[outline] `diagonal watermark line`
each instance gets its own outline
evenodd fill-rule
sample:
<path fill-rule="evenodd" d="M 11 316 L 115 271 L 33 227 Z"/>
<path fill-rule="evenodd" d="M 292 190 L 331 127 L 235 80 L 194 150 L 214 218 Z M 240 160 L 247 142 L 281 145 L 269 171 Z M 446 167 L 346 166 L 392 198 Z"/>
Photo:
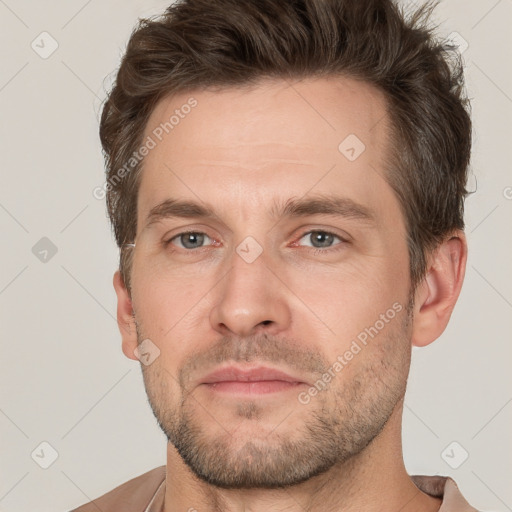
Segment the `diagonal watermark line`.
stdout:
<path fill-rule="evenodd" d="M 61 440 L 67 437 L 71 431 L 75 429 L 78 424 L 103 400 L 132 370 L 130 368 L 125 374 L 115 382 L 113 386 L 111 386 L 93 406 L 62 436 Z"/>
<path fill-rule="evenodd" d="M 287 487 L 282 488 L 285 490 L 289 497 L 290 498 L 305 512 L 307 512 L 311 510 L 311 506 L 312 502 L 314 499 L 314 497 L 310 498 L 308 508 L 305 508 L 290 491 Z M 333 480 L 332 479 L 331 477 L 328 481 L 327 479 L 326 482 L 314 491 L 314 495 L 318 495 L 319 492 L 325 484 Z"/>
<path fill-rule="evenodd" d="M 497 498 L 508 510 L 512 512 L 512 508 L 502 499 L 498 495 L 494 490 L 490 488 L 488 484 L 484 482 L 473 470 L 471 471 L 480 482 Z"/>
<path fill-rule="evenodd" d="M 498 204 L 474 227 L 471 231 L 471 233 L 472 233 L 496 210 L 499 206 L 499 204 Z"/>
<path fill-rule="evenodd" d="M 386 118 L 388 114 L 386 113 L 385 113 L 373 124 L 369 131 L 373 131 L 376 126 L 385 118 Z"/>
<path fill-rule="evenodd" d="M 17 77 L 20 72 L 30 63 L 27 61 L 9 80 L 1 87 L 0 88 L 0 92 L 13 80 Z"/>
<path fill-rule="evenodd" d="M 473 436 L 471 439 L 472 440 L 484 430 L 501 412 L 511 401 L 512 403 L 512 398 L 511 398 L 482 426 Z"/>
<path fill-rule="evenodd" d="M 91 504 L 95 506 L 98 511 L 103 512 L 108 512 L 98 506 L 95 501 L 94 501 L 74 482 L 62 469 L 61 472 L 78 490 L 87 498 L 88 502 L 88 504 Z"/>
<path fill-rule="evenodd" d="M 89 0 L 70 18 L 61 28 L 61 30 L 65 28 L 78 14 L 82 12 L 85 7 L 93 0 Z"/>
<path fill-rule="evenodd" d="M 1 498 L 0 496 L 0 503 L 18 484 L 30 473 L 28 472 L 16 482 Z"/>
<path fill-rule="evenodd" d="M 231 436 L 233 436 L 206 408 L 203 404 L 202 404 L 194 397 L 189 393 L 188 393 L 186 397 L 190 398 L 196 402 L 217 424 L 228 434 Z M 165 368 L 162 367 L 171 377 L 179 386 L 179 382 L 177 378 L 173 375 Z"/>
<path fill-rule="evenodd" d="M 323 488 L 328 486 L 338 476 L 332 475 L 327 479 L 323 482 L 320 482 L 320 485 L 314 489 L 313 494 L 314 492 L 314 497 L 310 498 L 306 509 L 299 503 L 289 491 L 285 488 L 290 497 L 294 499 L 305 512 L 310 512 L 312 509 L 314 500 L 317 500 L 317 497 L 320 496 L 320 492 Z"/>
<path fill-rule="evenodd" d="M 29 27 L 23 19 L 17 14 L 6 4 L 4 0 L 0 0 L 0 3 L 4 5 L 26 28 L 30 28 Z"/>
<path fill-rule="evenodd" d="M 171 167 L 166 163 L 164 163 L 164 165 L 181 183 L 198 199 L 201 203 L 205 204 L 204 200 L 198 196 L 198 194 L 186 183 L 184 181 L 179 175 L 175 173 Z"/>
<path fill-rule="evenodd" d="M 379 170 L 374 167 L 370 162 L 368 166 L 383 183 L 387 186 L 389 185 L 387 180 L 386 180 L 385 176 L 383 176 Z M 405 232 L 401 233 L 401 237 L 407 247 L 409 245 L 408 234 L 409 236 L 408 230 L 405 230 Z"/>
<path fill-rule="evenodd" d="M 0 411 L 15 427 L 28 439 L 30 437 L 11 419 L 1 408 Z"/>
<path fill-rule="evenodd" d="M 88 291 L 82 283 L 76 279 L 62 264 L 61 267 L 78 285 L 96 302 L 113 320 L 117 322 L 116 318 L 108 311 L 106 307 L 101 304 L 92 293 Z"/>
<path fill-rule="evenodd" d="M 322 175 L 303 195 L 299 197 L 299 200 L 302 199 L 308 194 L 336 167 L 336 164 L 333 164 L 329 169 L 329 170 Z M 282 220 L 277 220 L 267 232 L 267 234 L 275 228 L 281 221 Z"/>
<path fill-rule="evenodd" d="M 82 83 L 99 101 L 102 101 L 100 97 L 86 84 L 84 80 L 63 61 L 61 59 L 62 64 Z"/>
<path fill-rule="evenodd" d="M 62 233 L 78 218 L 89 206 L 90 205 L 86 205 L 68 224 L 59 232 Z"/>
<path fill-rule="evenodd" d="M 488 75 L 473 61 L 473 65 L 491 82 L 512 104 L 512 98 Z"/>
<path fill-rule="evenodd" d="M 427 423 L 420 418 L 407 404 L 404 404 L 407 409 L 426 427 L 435 437 L 439 439 L 439 436 L 429 427 Z"/>
<path fill-rule="evenodd" d="M 418 489 L 415 493 L 409 500 L 405 502 L 403 506 L 398 509 L 397 512 L 399 512 L 402 510 L 419 496 L 423 493 Z"/>
<path fill-rule="evenodd" d="M 387 185 L 388 185 L 388 183 L 384 176 L 370 163 L 367 164 L 371 169 L 378 177 L 383 182 Z"/>
<path fill-rule="evenodd" d="M 370 163 L 369 162 L 368 166 L 387 187 L 389 185 L 388 182 L 384 176 Z M 408 234 L 409 236 L 408 230 L 405 230 L 405 232 L 401 233 L 401 237 L 407 248 L 409 245 Z"/>
<path fill-rule="evenodd" d="M 173 170 L 167 163 L 163 163 L 164 167 L 166 167 L 175 177 L 177 179 L 196 197 L 198 201 L 208 208 L 207 204 L 186 182 L 175 172 Z M 216 215 L 214 215 L 214 218 L 222 224 L 222 220 Z"/>
<path fill-rule="evenodd" d="M 288 85 L 294 90 L 296 94 L 300 96 L 317 114 L 329 125 L 332 130 L 336 131 L 335 127 L 311 104 L 291 83 L 287 81 Z"/>
<path fill-rule="evenodd" d="M 19 225 L 28 235 L 29 232 L 14 215 L 5 208 L 5 206 L 0 203 L 0 207 Z"/>
<path fill-rule="evenodd" d="M 319 320 L 333 335 L 337 335 L 336 334 L 318 315 L 289 287 L 280 277 L 265 264 L 265 266 L 281 283 L 285 285 L 288 290 L 293 293 L 293 295 Z"/>
<path fill-rule="evenodd" d="M 294 408 L 275 426 L 265 437 L 265 439 L 277 429 L 295 410 L 295 408 Z"/>
<path fill-rule="evenodd" d="M 512 303 L 494 286 L 489 282 L 491 281 L 487 280 L 472 264 L 472 267 L 479 276 L 496 292 L 510 307 L 512 307 Z"/>
<path fill-rule="evenodd" d="M 164 335 L 164 337 L 168 335 L 183 319 L 186 316 L 202 301 L 204 297 L 210 293 L 217 285 L 232 269 L 232 267 L 220 277 L 209 290 L 208 290 L 199 298 L 197 302 L 192 305 L 175 323 Z"/>
<path fill-rule="evenodd" d="M 495 5 L 488 10 L 471 28 L 471 30 L 475 29 L 492 11 L 501 3 L 501 0 L 498 0 Z"/>
<path fill-rule="evenodd" d="M 19 277 L 28 267 L 28 265 L 27 265 L 6 285 L 4 287 L 1 291 L 0 289 L 0 295 Z"/>
<path fill-rule="evenodd" d="M 226 433 L 232 437 L 244 420 L 242 419 L 238 425 L 234 428 L 232 432 L 226 429 L 222 424 L 202 403 L 189 393 L 185 398 L 189 397 L 195 402 L 215 421 Z M 172 379 L 179 385 L 181 384 L 178 379 L 170 372 L 165 368 L 162 367 L 165 372 L 169 374 Z M 274 428 L 276 428 L 280 425 L 278 425 Z M 292 411 L 291 410 L 290 415 Z"/>
<path fill-rule="evenodd" d="M 174 172 L 170 166 L 166 163 L 164 163 L 164 165 L 181 183 L 197 198 L 199 202 L 206 206 L 207 206 L 206 202 L 186 183 L 185 182 L 179 175 Z M 215 215 L 216 221 L 217 219 L 219 222 L 223 222 L 219 218 Z"/>

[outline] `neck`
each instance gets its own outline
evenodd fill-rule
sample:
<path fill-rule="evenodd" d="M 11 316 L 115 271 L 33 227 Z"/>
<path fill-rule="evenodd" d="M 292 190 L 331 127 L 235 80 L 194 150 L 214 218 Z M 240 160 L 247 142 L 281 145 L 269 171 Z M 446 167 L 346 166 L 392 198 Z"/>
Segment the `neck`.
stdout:
<path fill-rule="evenodd" d="M 382 432 L 361 452 L 347 461 L 334 466 L 326 472 L 300 484 L 282 489 L 221 489 L 199 480 L 182 460 L 172 444 L 168 443 L 166 488 L 164 512 L 190 511 L 205 512 L 305 512 L 350 512 L 354 511 L 377 512 L 389 511 L 412 512 L 438 512 L 441 501 L 422 492 L 415 486 L 406 471 L 403 461 L 401 434 L 402 401 L 397 406 Z"/>

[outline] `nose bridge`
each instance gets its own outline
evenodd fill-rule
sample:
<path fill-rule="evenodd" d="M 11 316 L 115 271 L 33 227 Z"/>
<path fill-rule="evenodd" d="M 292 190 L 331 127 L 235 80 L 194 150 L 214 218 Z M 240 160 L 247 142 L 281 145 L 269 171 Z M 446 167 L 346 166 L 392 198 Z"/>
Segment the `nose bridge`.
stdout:
<path fill-rule="evenodd" d="M 210 320 L 213 328 L 225 334 L 229 331 L 240 336 L 246 336 L 262 329 L 277 332 L 287 327 L 290 321 L 290 313 L 288 301 L 281 285 L 268 267 L 272 268 L 273 262 L 271 255 L 252 237 L 246 237 L 235 249 L 230 256 L 230 269 L 218 290 L 215 302 L 212 309 Z"/>
<path fill-rule="evenodd" d="M 268 278 L 271 273 L 267 266 L 272 264 L 269 252 L 264 250 L 262 246 L 252 237 L 247 237 L 236 247 L 231 256 L 230 266 L 231 270 L 227 277 L 227 293 L 245 293 L 246 289 L 264 290 L 268 284 Z M 246 295 L 247 301 L 252 297 Z"/>

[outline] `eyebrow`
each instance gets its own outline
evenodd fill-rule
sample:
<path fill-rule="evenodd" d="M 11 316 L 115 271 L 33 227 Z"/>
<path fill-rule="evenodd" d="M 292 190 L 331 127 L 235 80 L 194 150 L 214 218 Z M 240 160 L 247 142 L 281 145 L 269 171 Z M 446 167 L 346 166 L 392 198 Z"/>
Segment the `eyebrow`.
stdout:
<path fill-rule="evenodd" d="M 146 228 L 153 224 L 157 223 L 168 218 L 215 218 L 217 217 L 211 208 L 205 205 L 191 201 L 180 200 L 171 198 L 168 198 L 151 208 L 151 209 L 146 218 Z"/>
<path fill-rule="evenodd" d="M 375 222 L 375 217 L 372 211 L 367 207 L 349 198 L 326 194 L 324 195 L 311 195 L 306 198 L 294 199 L 290 199 L 283 204 L 275 200 L 270 212 L 272 216 L 276 218 L 287 217 L 301 217 L 315 215 L 327 215 L 353 219 L 369 223 Z"/>
<path fill-rule="evenodd" d="M 303 217 L 315 215 L 326 215 L 352 219 L 367 223 L 375 223 L 376 218 L 373 212 L 367 207 L 356 202 L 349 198 L 330 195 L 309 196 L 297 199 L 290 199 L 283 203 L 282 200 L 274 200 L 269 211 L 271 217 L 277 219 L 286 218 Z M 198 202 L 168 198 L 151 208 L 146 218 L 145 228 L 168 218 L 218 218 L 212 207 Z"/>

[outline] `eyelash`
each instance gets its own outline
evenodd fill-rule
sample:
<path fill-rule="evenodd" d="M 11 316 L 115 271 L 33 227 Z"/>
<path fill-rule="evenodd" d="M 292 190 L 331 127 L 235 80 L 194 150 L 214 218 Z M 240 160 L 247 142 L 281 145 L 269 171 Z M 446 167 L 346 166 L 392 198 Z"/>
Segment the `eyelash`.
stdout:
<path fill-rule="evenodd" d="M 320 233 L 331 236 L 338 239 L 340 242 L 330 247 L 325 248 L 321 248 L 310 246 L 298 246 L 301 247 L 307 247 L 309 251 L 312 251 L 314 255 L 323 254 L 327 254 L 339 251 L 343 249 L 343 246 L 349 243 L 347 239 L 337 234 L 327 230 L 319 229 L 314 229 L 303 232 L 298 238 L 296 242 L 292 242 L 294 246 L 304 237 L 313 233 Z"/>
<path fill-rule="evenodd" d="M 301 247 L 308 247 L 316 255 L 320 253 L 324 254 L 334 252 L 341 250 L 343 246 L 349 243 L 348 240 L 337 234 L 326 230 L 318 229 L 313 229 L 302 233 L 293 244 L 296 244 L 307 235 L 314 233 L 320 233 L 332 236 L 340 240 L 340 242 L 331 247 L 323 248 L 319 248 L 307 246 L 298 246 Z M 170 245 L 172 241 L 183 235 L 190 234 L 203 234 L 216 241 L 206 233 L 195 230 L 187 230 L 174 235 L 170 238 L 163 241 L 162 244 L 165 249 Z M 209 246 L 190 249 L 175 248 L 178 250 L 182 250 L 188 253 L 196 253 L 202 250 L 207 250 Z"/>

